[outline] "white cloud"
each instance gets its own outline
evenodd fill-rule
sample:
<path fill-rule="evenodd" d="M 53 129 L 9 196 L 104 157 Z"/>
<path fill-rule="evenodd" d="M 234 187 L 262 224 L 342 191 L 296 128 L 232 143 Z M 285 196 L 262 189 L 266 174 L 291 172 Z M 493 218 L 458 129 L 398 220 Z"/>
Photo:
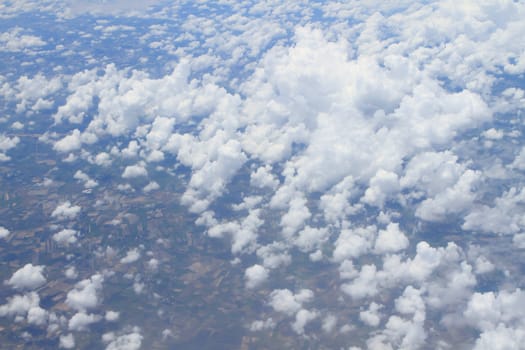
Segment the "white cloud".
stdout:
<path fill-rule="evenodd" d="M 23 51 L 28 49 L 40 47 L 46 45 L 46 42 L 40 38 L 40 37 L 28 34 L 23 34 L 23 29 L 19 27 L 15 27 L 6 32 L 0 33 L 0 41 L 2 48 L 0 51 L 15 52 Z"/>
<path fill-rule="evenodd" d="M 245 270 L 246 288 L 253 289 L 259 286 L 267 280 L 269 276 L 269 271 L 264 267 L 260 265 L 256 264 Z"/>
<path fill-rule="evenodd" d="M 61 244 L 72 244 L 76 242 L 77 240 L 77 231 L 70 229 L 63 229 L 52 236 L 53 240 Z"/>
<path fill-rule="evenodd" d="M 6 228 L 2 226 L 0 226 L 0 239 L 5 239 L 10 235 L 10 231 Z"/>
<path fill-rule="evenodd" d="M 310 302 L 313 298 L 314 294 L 311 290 L 305 289 L 300 290 L 297 294 L 292 293 L 289 289 L 280 289 L 278 290 L 274 290 L 270 295 L 270 299 L 269 304 L 275 311 L 284 313 L 288 315 L 292 315 L 299 311 L 302 307 L 302 303 Z"/>
<path fill-rule="evenodd" d="M 375 244 L 374 251 L 379 254 L 390 253 L 399 251 L 404 249 L 408 247 L 409 243 L 408 239 L 405 235 L 399 228 L 399 224 L 395 223 L 389 223 L 385 230 L 379 230 Z"/>
<path fill-rule="evenodd" d="M 367 325 L 373 327 L 377 327 L 380 323 L 382 316 L 382 315 L 379 311 L 383 306 L 374 302 L 372 302 L 367 310 L 359 312 L 359 319 Z"/>
<path fill-rule="evenodd" d="M 92 179 L 85 173 L 80 170 L 77 170 L 74 175 L 73 177 L 78 180 L 84 183 L 84 187 L 88 189 L 98 186 L 98 182 Z"/>
<path fill-rule="evenodd" d="M 44 309 L 38 306 L 36 306 L 29 309 L 27 316 L 27 322 L 34 325 L 38 326 L 42 326 L 46 324 L 48 320 L 48 312 Z"/>
<path fill-rule="evenodd" d="M 302 335 L 303 335 L 305 331 L 304 329 L 306 325 L 319 316 L 318 312 L 314 311 L 310 311 L 305 309 L 302 309 L 298 311 L 296 315 L 295 320 L 292 324 L 292 328 L 297 334 Z"/>
<path fill-rule="evenodd" d="M 68 329 L 71 331 L 87 331 L 90 325 L 97 322 L 101 320 L 101 316 L 93 314 L 87 314 L 81 311 L 82 312 L 78 312 L 72 316 L 68 323 Z"/>
<path fill-rule="evenodd" d="M 525 225 L 522 218 L 522 204 L 525 203 L 525 190 L 513 187 L 503 193 L 501 197 L 495 199 L 493 208 L 486 205 L 479 206 L 473 209 L 466 217 L 462 229 L 466 230 L 479 231 L 487 233 L 506 234 L 519 233 Z"/>
<path fill-rule="evenodd" d="M 1 305 L 0 308 L 0 316 L 4 317 L 9 316 L 26 315 L 29 311 L 31 309 L 39 306 L 40 300 L 39 295 L 35 292 L 30 292 L 23 295 L 16 295 L 12 297 L 7 297 L 7 304 Z"/>
<path fill-rule="evenodd" d="M 4 153 L 15 147 L 20 141 L 21 140 L 17 137 L 11 137 L 7 136 L 4 134 L 0 134 L 0 162 L 10 160 L 11 158 Z"/>
<path fill-rule="evenodd" d="M 67 278 L 70 279 L 74 279 L 78 277 L 78 272 L 77 272 L 75 267 L 74 266 L 70 266 L 72 267 L 67 268 L 64 273 Z"/>
<path fill-rule="evenodd" d="M 46 283 L 46 279 L 43 274 L 45 266 L 35 266 L 31 264 L 27 264 L 16 271 L 10 278 L 7 283 L 12 286 L 16 289 L 35 289 L 41 286 Z"/>
<path fill-rule="evenodd" d="M 150 181 L 143 189 L 143 191 L 146 193 L 153 191 L 154 191 L 160 188 L 159 184 L 157 182 L 153 181 Z"/>
<path fill-rule="evenodd" d="M 107 345 L 106 350 L 137 350 L 141 348 L 143 336 L 139 333 L 135 332 L 119 336 L 114 340 Z"/>
<path fill-rule="evenodd" d="M 274 189 L 278 186 L 279 182 L 276 178 L 272 173 L 272 169 L 271 165 L 266 165 L 260 167 L 250 174 L 250 184 L 255 187 L 263 188 L 266 187 Z"/>
<path fill-rule="evenodd" d="M 124 257 L 119 261 L 123 264 L 129 264 L 135 262 L 139 260 L 141 256 L 140 250 L 137 248 L 133 248 L 127 252 L 125 257 Z"/>
<path fill-rule="evenodd" d="M 70 333 L 66 335 L 61 335 L 59 339 L 59 346 L 60 348 L 69 349 L 73 349 L 75 346 L 75 339 L 73 334 L 71 333 Z"/>
<path fill-rule="evenodd" d="M 358 276 L 351 282 L 343 284 L 341 288 L 344 292 L 350 296 L 355 299 L 361 299 L 370 296 L 375 296 L 378 292 L 378 282 L 376 278 L 377 269 L 375 265 L 366 265 L 361 268 Z"/>
<path fill-rule="evenodd" d="M 265 320 L 258 320 L 251 323 L 250 328 L 251 331 L 260 331 L 269 329 L 273 329 L 276 325 L 272 318 L 269 318 Z"/>
<path fill-rule="evenodd" d="M 55 142 L 53 148 L 57 151 L 61 153 L 68 153 L 80 149 L 82 145 L 81 136 L 80 131 L 76 128 L 72 133 Z"/>
<path fill-rule="evenodd" d="M 122 178 L 127 179 L 132 178 L 143 177 L 147 177 L 148 173 L 146 169 L 143 165 L 139 164 L 128 166 L 127 166 L 122 174 Z"/>
<path fill-rule="evenodd" d="M 119 319 L 120 313 L 118 312 L 109 310 L 109 311 L 106 312 L 104 317 L 105 319 L 105 320 L 110 322 L 115 321 Z"/>
<path fill-rule="evenodd" d="M 357 258 L 369 251 L 371 249 L 377 233 L 377 228 L 372 225 L 365 227 L 358 227 L 354 229 L 343 229 L 340 234 L 335 243 L 335 248 L 333 252 L 333 259 L 338 262 L 342 261 L 349 258 Z"/>
<path fill-rule="evenodd" d="M 100 300 L 100 295 L 102 288 L 103 276 L 99 274 L 93 274 L 89 279 L 85 279 L 77 283 L 74 288 L 67 293 L 66 304 L 75 309 L 79 311 L 84 311 L 95 307 L 99 304 Z"/>
<path fill-rule="evenodd" d="M 76 205 L 72 205 L 70 201 L 65 201 L 57 206 L 54 210 L 51 215 L 51 217 L 56 218 L 60 220 L 70 219 L 74 219 L 79 213 L 81 209 L 81 207 Z"/>
<path fill-rule="evenodd" d="M 438 194 L 432 198 L 425 199 L 416 210 L 416 216 L 424 220 L 431 221 L 442 221 L 454 215 L 465 211 L 471 208 L 473 202 L 476 196 L 475 187 L 481 179 L 481 172 L 467 169 L 453 186 Z"/>

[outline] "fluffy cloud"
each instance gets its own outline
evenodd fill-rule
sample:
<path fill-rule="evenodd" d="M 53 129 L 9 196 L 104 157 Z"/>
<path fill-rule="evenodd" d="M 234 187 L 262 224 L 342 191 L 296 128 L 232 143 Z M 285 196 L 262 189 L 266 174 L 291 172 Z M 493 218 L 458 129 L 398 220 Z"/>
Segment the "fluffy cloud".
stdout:
<path fill-rule="evenodd" d="M 139 164 L 128 166 L 127 166 L 122 174 L 122 178 L 127 179 L 132 178 L 143 177 L 147 177 L 148 173 L 146 169 L 143 165 Z"/>
<path fill-rule="evenodd" d="M 142 342 L 143 337 L 139 332 L 135 332 L 115 337 L 117 338 L 113 340 L 107 345 L 106 350 L 136 350 L 140 349 Z"/>
<path fill-rule="evenodd" d="M 264 267 L 260 265 L 256 264 L 246 269 L 245 271 L 246 287 L 250 289 L 256 288 L 263 283 L 268 279 L 269 274 L 268 270 Z"/>
<path fill-rule="evenodd" d="M 75 151 L 81 148 L 82 144 L 81 135 L 79 130 L 75 129 L 72 133 L 55 142 L 53 148 L 57 151 L 62 153 L 66 153 L 70 152 Z"/>
<path fill-rule="evenodd" d="M 409 243 L 408 239 L 405 235 L 399 228 L 399 224 L 395 223 L 389 223 L 385 230 L 380 230 L 377 236 L 374 248 L 375 252 L 379 254 L 382 254 L 390 252 L 396 252 L 407 248 Z"/>
<path fill-rule="evenodd" d="M 382 305 L 377 304 L 374 302 L 372 302 L 367 310 L 359 312 L 359 316 L 360 320 L 369 326 L 373 327 L 377 327 L 379 324 L 382 316 L 380 312 L 379 311 L 382 307 Z"/>
<path fill-rule="evenodd" d="M 2 51 L 15 52 L 27 50 L 33 48 L 37 48 L 46 45 L 46 42 L 40 38 L 40 37 L 28 34 L 23 34 L 23 29 L 19 27 L 15 27 L 8 31 L 0 34 L 0 43 L 2 43 Z"/>
<path fill-rule="evenodd" d="M 7 282 L 10 285 L 17 289 L 35 289 L 41 286 L 46 283 L 46 279 L 43 274 L 45 266 L 35 266 L 31 264 L 27 264 L 16 271 Z"/>
<path fill-rule="evenodd" d="M 89 279 L 85 279 L 77 283 L 74 288 L 67 293 L 67 297 L 66 302 L 69 306 L 79 311 L 82 311 L 96 307 L 100 301 L 100 293 L 102 289 L 103 276 L 99 274 L 94 274 Z"/>
<path fill-rule="evenodd" d="M 56 218 L 60 220 L 70 219 L 74 219 L 79 213 L 81 209 L 81 207 L 76 205 L 72 205 L 70 201 L 65 201 L 57 206 L 53 211 L 51 214 L 51 217 Z"/>
<path fill-rule="evenodd" d="M 69 349 L 73 349 L 75 346 L 75 339 L 73 334 L 71 333 L 70 333 L 66 335 L 61 335 L 59 339 L 59 346 L 60 348 Z"/>
<path fill-rule="evenodd" d="M 92 179 L 85 173 L 80 170 L 79 170 L 74 174 L 73 178 L 78 180 L 82 182 L 83 182 L 84 187 L 88 189 L 98 186 L 98 182 Z"/>
<path fill-rule="evenodd" d="M 78 312 L 72 316 L 68 323 L 68 329 L 71 331 L 87 331 L 90 325 L 97 322 L 101 320 L 101 316 L 92 314 L 87 314 L 83 312 Z"/>
<path fill-rule="evenodd" d="M 124 257 L 119 261 L 123 264 L 129 264 L 135 262 L 139 260 L 141 256 L 141 254 L 138 248 L 133 248 L 127 252 L 125 257 Z"/>
<path fill-rule="evenodd" d="M 2 226 L 0 226 L 0 239 L 4 239 L 6 238 L 10 235 L 10 231 L 6 228 Z"/>
<path fill-rule="evenodd" d="M 76 242 L 77 240 L 77 231 L 70 229 L 63 229 L 52 236 L 53 240 L 61 244 L 72 244 Z"/>
<path fill-rule="evenodd" d="M 23 295 L 16 295 L 7 299 L 7 304 L 1 305 L 0 308 L 0 316 L 7 316 L 26 315 L 32 308 L 39 307 L 40 299 L 36 292 L 30 292 Z"/>
<path fill-rule="evenodd" d="M 287 289 L 280 289 L 278 290 L 274 290 L 270 295 L 269 305 L 276 311 L 284 313 L 288 315 L 292 315 L 301 310 L 303 304 L 311 301 L 314 295 L 312 291 L 307 289 L 302 289 L 296 295 Z"/>
<path fill-rule="evenodd" d="M 20 141 L 21 140 L 17 137 L 11 137 L 7 136 L 4 134 L 0 134 L 0 162 L 10 160 L 10 157 L 5 154 L 5 152 L 15 147 Z"/>

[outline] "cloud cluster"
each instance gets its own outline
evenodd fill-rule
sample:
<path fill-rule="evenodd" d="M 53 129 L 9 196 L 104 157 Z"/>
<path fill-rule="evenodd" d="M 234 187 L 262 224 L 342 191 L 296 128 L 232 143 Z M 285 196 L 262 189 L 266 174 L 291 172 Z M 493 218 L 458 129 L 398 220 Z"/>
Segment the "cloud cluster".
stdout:
<path fill-rule="evenodd" d="M 359 333 L 346 323 L 337 330 L 361 335 L 360 346 L 376 349 L 413 349 L 430 347 L 453 326 L 480 333 L 471 343 L 478 349 L 519 347 L 523 338 L 522 289 L 509 292 L 507 286 L 520 287 L 521 281 L 511 280 L 506 258 L 495 259 L 491 249 L 475 249 L 480 234 L 490 236 L 513 256 L 525 247 L 524 192 L 525 149 L 519 125 L 523 124 L 525 55 L 518 39 L 525 29 L 525 5 L 517 1 L 475 2 L 313 2 L 299 0 L 283 3 L 251 1 L 240 3 L 225 1 L 217 7 L 203 1 L 193 4 L 182 0 L 169 5 L 156 2 L 62 2 L 54 8 L 63 22 L 82 13 L 124 13 L 142 18 L 172 18 L 166 23 L 141 26 L 140 21 L 98 21 L 84 43 L 99 44 L 97 40 L 133 37 L 140 47 L 126 52 L 138 62 L 86 56 L 87 67 L 58 67 L 52 72 L 0 77 L 0 93 L 9 108 L 28 121 L 1 117 L 15 130 L 32 127 L 32 116 L 44 111 L 52 124 L 41 138 L 67 162 L 77 161 L 83 165 L 72 176 L 87 189 L 107 187 L 93 179 L 98 167 L 115 171 L 116 189 L 148 196 L 165 184 L 165 175 L 184 186 L 180 199 L 209 239 L 229 239 L 234 260 L 243 267 L 245 287 L 252 293 L 266 293 L 271 317 L 251 323 L 251 331 L 263 332 L 275 328 L 279 318 L 286 318 L 296 335 L 307 336 L 318 328 L 330 335 L 341 318 L 333 309 L 358 310 L 354 318 L 360 326 Z M 103 276 L 96 274 L 80 282 L 67 293 L 66 304 L 78 312 L 69 319 L 68 331 L 83 331 L 103 317 L 87 312 L 100 306 Z M 13 55 L 29 55 L 55 41 L 16 26 L 0 34 L 3 51 Z M 33 293 L 11 298 L 0 310 L 5 315 L 28 315 L 28 323 L 43 324 L 46 316 Z M 44 267 L 29 264 L 14 273 L 7 283 L 17 289 L 35 289 L 45 283 Z M 122 334 L 106 333 L 107 349 L 139 349 L 143 338 L 139 330 Z M 340 298 L 326 303 L 315 280 L 298 277 L 298 271 L 317 273 L 319 265 L 335 281 L 325 288 Z M 76 219 L 83 208 L 66 200 L 55 208 L 50 217 L 59 222 Z M 16 135 L 0 134 L 0 161 L 11 160 L 7 153 L 22 141 Z M 52 239 L 62 244 L 72 244 L 83 238 L 73 229 L 59 227 Z M 0 4 L 5 17 L 36 8 L 34 1 L 25 0 L 22 5 Z M 138 248 L 128 249 L 119 263 L 132 264 L 148 253 Z M 293 289 L 273 285 L 273 276 L 286 275 Z M 73 348 L 76 343 L 71 333 L 60 338 L 60 347 Z M 133 286 L 138 296 L 145 291 L 145 282 L 136 274 Z M 454 340 L 441 339 L 440 347 L 455 346 Z M 159 261 L 152 257 L 148 264 L 155 271 Z M 0 238 L 8 237 L 9 231 L 0 226 Z M 78 276 L 75 269 L 65 273 L 71 278 Z M 174 60 L 163 67 L 165 55 Z M 107 321 L 119 318 L 108 312 Z"/>

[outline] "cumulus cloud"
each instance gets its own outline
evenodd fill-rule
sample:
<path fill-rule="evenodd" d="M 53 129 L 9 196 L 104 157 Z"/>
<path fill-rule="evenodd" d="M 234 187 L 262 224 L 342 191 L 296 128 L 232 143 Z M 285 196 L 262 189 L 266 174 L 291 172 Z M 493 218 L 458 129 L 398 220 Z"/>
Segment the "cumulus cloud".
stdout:
<path fill-rule="evenodd" d="M 19 27 L 15 27 L 6 32 L 0 33 L 0 42 L 2 43 L 2 47 L 1 51 L 13 52 L 17 52 L 22 51 L 33 48 L 37 48 L 46 45 L 46 42 L 39 37 L 34 35 L 28 34 L 23 34 L 23 29 Z"/>
<path fill-rule="evenodd" d="M 68 329 L 71 331 L 87 331 L 90 325 L 97 322 L 101 320 L 101 316 L 92 314 L 87 314 L 83 312 L 78 312 L 72 316 L 68 323 Z"/>
<path fill-rule="evenodd" d="M 79 213 L 81 209 L 81 207 L 76 205 L 72 205 L 70 201 L 65 201 L 57 206 L 53 211 L 51 214 L 51 217 L 56 218 L 60 220 L 70 219 L 74 219 Z"/>
<path fill-rule="evenodd" d="M 80 149 L 82 145 L 81 135 L 79 130 L 75 129 L 72 133 L 55 142 L 53 148 L 57 151 L 63 153 L 68 153 Z"/>
<path fill-rule="evenodd" d="M 148 173 L 146 169 L 143 165 L 139 164 L 128 166 L 127 166 L 122 174 L 122 178 L 127 179 L 141 177 L 147 177 Z"/>
<path fill-rule="evenodd" d="M 302 304 L 312 301 L 314 295 L 312 291 L 308 289 L 303 289 L 295 294 L 291 291 L 287 289 L 280 289 L 272 291 L 270 295 L 269 305 L 276 311 L 284 313 L 288 315 L 292 315 L 299 311 L 302 307 Z"/>
<path fill-rule="evenodd" d="M 138 248 L 134 248 L 130 250 L 126 253 L 126 255 L 119 261 L 123 264 L 129 264 L 135 262 L 139 260 L 141 256 L 140 250 Z"/>
<path fill-rule="evenodd" d="M 63 229 L 52 236 L 53 240 L 61 244 L 72 244 L 76 242 L 77 240 L 77 231 L 70 229 Z"/>
<path fill-rule="evenodd" d="M 10 231 L 6 228 L 2 226 L 0 226 L 0 239 L 4 239 L 6 238 L 10 235 Z"/>
<path fill-rule="evenodd" d="M 390 252 L 396 252 L 404 249 L 408 247 L 409 242 L 406 236 L 399 228 L 399 224 L 395 223 L 389 223 L 385 230 L 380 230 L 378 233 L 374 248 L 375 252 L 379 254 L 382 254 Z"/>
<path fill-rule="evenodd" d="M 80 170 L 76 171 L 73 177 L 77 180 L 83 182 L 84 187 L 87 189 L 93 188 L 97 186 L 98 186 L 98 182 L 92 179 L 85 173 Z"/>
<path fill-rule="evenodd" d="M 153 191 L 154 191 L 160 188 L 160 186 L 157 182 L 153 181 L 150 181 L 143 189 L 143 191 L 146 193 Z"/>
<path fill-rule="evenodd" d="M 100 295 L 102 288 L 102 284 L 104 279 L 102 275 L 98 274 L 93 274 L 89 279 L 85 279 L 77 283 L 74 288 L 67 293 L 66 304 L 73 308 L 79 311 L 83 311 L 94 308 L 99 304 L 100 300 Z"/>
<path fill-rule="evenodd" d="M 17 137 L 11 137 L 7 136 L 4 134 L 0 134 L 0 162 L 10 160 L 11 158 L 5 154 L 7 151 L 17 146 L 17 145 L 20 141 L 21 140 Z"/>
<path fill-rule="evenodd" d="M 336 327 L 335 304 L 303 307 L 312 301 L 315 283 L 334 275 L 329 290 L 364 306 L 358 312 L 365 331 L 346 324 L 339 327 L 342 337 L 359 335 L 360 345 L 371 349 L 445 347 L 434 343 L 444 334 L 439 327 L 428 333 L 427 310 L 447 328 L 454 317 L 468 336 L 479 332 L 479 338 L 466 340 L 479 349 L 518 346 L 523 337 L 521 315 L 511 316 L 502 305 L 520 297 L 520 292 L 504 292 L 514 268 L 504 268 L 525 245 L 522 180 L 525 156 L 520 129 L 525 94 L 518 85 L 525 66 L 522 46 L 517 38 L 525 29 L 521 2 L 502 2 L 361 3 L 289 1 L 281 4 L 222 4 L 220 13 L 206 3 L 187 4 L 193 15 L 181 18 L 179 4 L 158 6 L 141 15 L 177 18 L 183 35 L 167 24 L 149 26 L 140 38 L 140 44 L 156 52 L 160 68 L 164 56 L 177 57 L 169 72 L 114 63 L 87 69 L 56 67 L 46 76 L 0 77 L 0 93 L 17 114 L 25 113 L 24 130 L 33 128 L 31 116 L 48 110 L 55 123 L 41 140 L 51 140 L 53 149 L 69 161 L 88 162 L 93 167 L 121 164 L 121 178 L 134 182 L 166 170 L 185 186 L 179 201 L 198 217 L 196 221 L 210 238 L 229 238 L 236 263 L 243 267 L 247 289 L 257 289 L 274 273 L 283 273 L 285 282 L 297 286 L 299 272 L 319 271 L 310 265 L 323 264 L 323 274 L 301 282 L 310 290 L 273 289 L 268 298 L 270 308 L 288 318 L 297 335 L 307 335 L 310 323 L 322 318 L 322 330 L 330 334 Z M 101 302 L 102 276 L 96 275 L 77 284 L 67 295 L 66 304 L 79 312 L 71 318 L 72 330 L 83 329 L 98 316 L 86 313 Z M 0 35 L 4 51 L 27 54 L 48 42 L 19 27 L 9 29 Z M 510 257 L 464 253 L 460 247 L 471 233 L 507 235 L 490 241 Z M 63 22 L 83 10 L 121 13 L 123 1 L 67 4 L 60 10 Z M 139 330 L 118 336 L 111 332 L 103 339 L 110 349 L 139 348 L 142 340 Z M 106 18 L 93 28 L 104 39 L 142 29 Z M 82 208 L 66 201 L 53 210 L 52 219 L 74 220 Z M 7 152 L 20 142 L 17 136 L 0 134 L 0 161 L 10 160 Z M 36 7 L 31 1 L 5 4 L 1 17 Z M 52 235 L 57 242 L 73 243 L 82 237 L 69 228 Z M 253 331 L 279 329 L 271 318 L 251 323 Z M 436 246 L 418 240 L 430 233 L 453 243 Z M 87 189 L 98 185 L 89 175 L 79 170 L 74 175 Z M 119 262 L 127 264 L 141 259 L 141 250 L 131 248 Z M 27 318 L 36 324 L 44 324 L 45 311 L 35 308 Z M 147 179 L 141 184 L 143 195 L 160 188 L 156 181 Z M 477 283 L 493 277 L 491 271 L 506 271 L 489 287 Z M 75 347 L 71 334 L 60 338 L 60 347 Z M 137 294 L 146 286 L 139 278 L 132 283 Z M 152 257 L 147 264 L 155 271 L 159 262 Z M 131 184 L 120 184 L 116 189 L 129 192 Z M 0 120 L 7 125 L 15 125 L 8 115 Z M 75 270 L 69 270 L 68 278 L 76 278 Z M 129 9 L 145 8 L 134 3 Z M 0 237 L 10 234 L 0 230 Z"/>
<path fill-rule="evenodd" d="M 41 286 L 46 283 L 46 279 L 43 274 L 45 266 L 35 266 L 31 264 L 27 264 L 16 271 L 7 282 L 8 284 L 12 286 L 16 289 L 35 289 Z"/>
<path fill-rule="evenodd" d="M 40 299 L 36 292 L 30 292 L 23 295 L 16 295 L 12 297 L 8 297 L 6 304 L 0 306 L 0 316 L 15 316 L 19 315 L 23 316 L 27 314 L 32 308 L 39 307 Z"/>
<path fill-rule="evenodd" d="M 137 332 L 127 334 L 123 335 L 117 337 L 113 340 L 106 346 L 106 350 L 137 350 L 141 348 L 143 336 Z"/>
<path fill-rule="evenodd" d="M 267 280 L 269 275 L 269 271 L 263 266 L 256 264 L 245 270 L 246 288 L 253 289 L 259 286 Z"/>
<path fill-rule="evenodd" d="M 75 339 L 73 334 L 71 333 L 70 333 L 66 335 L 61 335 L 59 339 L 59 346 L 60 348 L 69 349 L 73 349 L 75 346 Z"/>
<path fill-rule="evenodd" d="M 377 327 L 379 324 L 381 320 L 382 315 L 379 311 L 382 307 L 382 305 L 372 302 L 367 310 L 362 311 L 359 313 L 359 317 L 361 321 L 365 323 L 367 325 L 373 327 Z"/>

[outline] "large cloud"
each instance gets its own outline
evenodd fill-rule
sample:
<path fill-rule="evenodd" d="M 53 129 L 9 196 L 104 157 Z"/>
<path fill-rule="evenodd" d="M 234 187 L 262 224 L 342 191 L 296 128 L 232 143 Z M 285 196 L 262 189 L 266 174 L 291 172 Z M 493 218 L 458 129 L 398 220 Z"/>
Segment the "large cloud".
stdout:
<path fill-rule="evenodd" d="M 7 282 L 10 285 L 17 289 L 34 289 L 39 287 L 45 283 L 46 279 L 43 274 L 45 266 L 35 266 L 31 264 L 27 264 L 16 271 Z"/>

